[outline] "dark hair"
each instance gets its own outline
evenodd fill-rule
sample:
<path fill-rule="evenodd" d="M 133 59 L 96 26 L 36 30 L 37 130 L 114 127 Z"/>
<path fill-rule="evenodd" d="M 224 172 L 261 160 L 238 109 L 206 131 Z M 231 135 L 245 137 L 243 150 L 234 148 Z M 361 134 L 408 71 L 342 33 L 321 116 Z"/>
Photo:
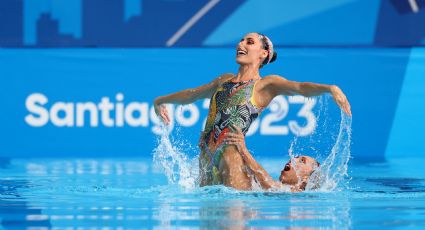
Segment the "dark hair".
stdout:
<path fill-rule="evenodd" d="M 277 58 L 277 52 L 275 51 L 273 51 L 273 55 L 269 63 L 270 63 L 274 62 Z M 267 61 L 269 56 L 268 55 L 264 61 L 263 60 L 263 65 L 267 64 Z"/>
<path fill-rule="evenodd" d="M 260 39 L 263 47 L 265 50 L 270 51 L 269 42 L 268 44 L 267 39 L 265 35 L 260 33 L 256 33 L 259 35 L 260 35 Z M 260 67 L 261 67 L 269 63 L 270 63 L 274 62 L 277 58 L 277 52 L 275 51 L 273 51 L 272 58 L 271 57 L 270 62 L 268 62 L 270 53 L 268 55 L 264 60 Z"/>

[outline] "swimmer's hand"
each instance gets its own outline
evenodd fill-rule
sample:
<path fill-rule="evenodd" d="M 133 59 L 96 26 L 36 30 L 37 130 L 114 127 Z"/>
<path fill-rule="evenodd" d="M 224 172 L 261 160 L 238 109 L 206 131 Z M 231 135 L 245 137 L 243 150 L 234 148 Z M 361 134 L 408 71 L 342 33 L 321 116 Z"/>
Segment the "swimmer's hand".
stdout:
<path fill-rule="evenodd" d="M 351 117 L 352 116 L 351 111 L 351 107 L 345 95 L 339 87 L 334 85 L 335 86 L 331 86 L 330 91 L 331 95 L 332 93 L 333 98 L 336 103 L 347 115 Z"/>
<path fill-rule="evenodd" d="M 240 153 L 244 156 L 243 154 L 246 152 L 247 152 L 245 141 L 245 137 L 241 129 L 233 124 L 232 124 L 229 126 L 232 131 L 227 133 L 226 134 L 225 143 L 231 145 L 235 145 Z"/>
<path fill-rule="evenodd" d="M 170 119 L 168 113 L 168 112 L 165 105 L 159 102 L 159 98 L 156 98 L 154 102 L 154 109 L 156 114 L 160 119 L 161 117 L 162 122 L 166 125 L 170 124 Z"/>

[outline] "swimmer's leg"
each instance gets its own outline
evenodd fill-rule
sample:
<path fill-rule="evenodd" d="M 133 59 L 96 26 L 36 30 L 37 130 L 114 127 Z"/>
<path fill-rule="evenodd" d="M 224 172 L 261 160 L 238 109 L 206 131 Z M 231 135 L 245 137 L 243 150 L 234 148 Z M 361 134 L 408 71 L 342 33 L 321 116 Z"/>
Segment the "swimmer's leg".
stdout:
<path fill-rule="evenodd" d="M 225 147 L 224 151 L 220 160 L 220 165 L 219 169 L 223 184 L 226 186 L 241 190 L 251 190 L 252 187 L 251 180 L 249 177 L 242 157 L 234 145 L 230 145 Z"/>

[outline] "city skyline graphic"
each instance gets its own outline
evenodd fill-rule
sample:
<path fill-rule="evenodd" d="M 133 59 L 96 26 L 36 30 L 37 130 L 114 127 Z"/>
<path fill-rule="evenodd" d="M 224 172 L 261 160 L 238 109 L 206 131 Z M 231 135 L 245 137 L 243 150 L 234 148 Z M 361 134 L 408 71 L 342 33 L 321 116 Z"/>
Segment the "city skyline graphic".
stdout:
<path fill-rule="evenodd" d="M 0 47 L 26 47 L 30 48 L 47 47 L 233 47 L 244 33 L 255 31 L 267 34 L 276 46 L 425 46 L 425 0 L 402 1 L 398 0 L 383 1 L 377 0 L 364 1 L 342 0 L 317 0 L 314 4 L 309 0 L 300 0 L 295 2 L 290 0 L 234 0 L 230 1 L 218 0 L 112 0 L 108 1 L 98 0 L 1 0 L 0 5 Z"/>
<path fill-rule="evenodd" d="M 140 46 L 192 46 L 200 45 L 208 34 L 213 29 L 245 0 L 230 1 L 210 0 L 118 0 L 108 1 L 108 5 L 101 0 L 5 0 L 0 2 L 0 19 L 3 29 L 0 33 L 0 46 L 55 47 L 115 47 L 125 46 L 129 47 Z M 189 35 L 190 39 L 185 38 Z"/>

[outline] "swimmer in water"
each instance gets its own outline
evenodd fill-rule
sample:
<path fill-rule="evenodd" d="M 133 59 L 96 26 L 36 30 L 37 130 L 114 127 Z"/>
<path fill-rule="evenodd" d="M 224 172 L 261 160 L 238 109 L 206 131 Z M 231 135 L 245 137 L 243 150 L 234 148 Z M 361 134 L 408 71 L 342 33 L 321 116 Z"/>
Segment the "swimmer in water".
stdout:
<path fill-rule="evenodd" d="M 157 97 L 154 102 L 155 111 L 165 124 L 171 122 L 165 104 L 169 103 L 178 104 L 187 104 L 192 103 L 200 99 L 211 98 L 210 106 L 207 120 L 204 130 L 201 135 L 200 141 L 201 153 L 199 158 L 200 174 L 199 182 L 200 186 L 219 184 L 243 190 L 251 190 L 251 184 L 247 174 L 244 160 L 235 145 L 225 143 L 225 136 L 230 130 L 232 124 L 240 128 L 244 136 L 252 123 L 277 95 L 301 95 L 308 97 L 330 93 L 336 103 L 347 115 L 351 116 L 350 104 L 341 89 L 335 85 L 330 85 L 307 82 L 299 82 L 288 80 L 278 75 L 260 76 L 259 69 L 276 60 L 277 56 L 270 39 L 261 33 L 249 33 L 241 39 L 236 48 L 236 62 L 240 65 L 237 74 L 224 74 L 205 85 L 164 96 Z"/>
<path fill-rule="evenodd" d="M 225 143 L 231 145 L 235 145 L 244 160 L 247 168 L 246 172 L 248 173 L 247 177 L 251 180 L 251 185 L 254 180 L 260 185 L 262 189 L 269 190 L 280 190 L 285 188 L 285 186 L 290 188 L 291 192 L 297 192 L 304 191 L 311 175 L 320 167 L 320 163 L 314 158 L 307 156 L 296 156 L 293 161 L 288 161 L 282 170 L 278 181 L 272 179 L 272 178 L 268 173 L 253 157 L 246 147 L 244 134 L 240 128 L 233 125 L 231 126 L 232 132 L 226 133 Z"/>

